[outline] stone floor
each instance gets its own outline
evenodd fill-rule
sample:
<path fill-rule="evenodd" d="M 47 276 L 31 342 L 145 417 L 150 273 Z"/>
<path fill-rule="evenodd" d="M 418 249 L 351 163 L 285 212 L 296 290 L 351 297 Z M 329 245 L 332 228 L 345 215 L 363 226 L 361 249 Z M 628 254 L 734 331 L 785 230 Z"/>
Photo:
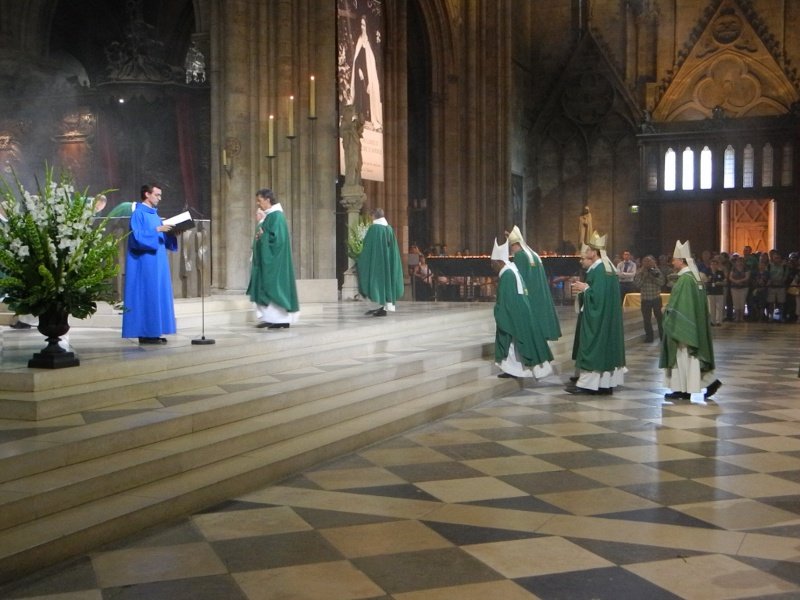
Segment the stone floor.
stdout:
<path fill-rule="evenodd" d="M 527 383 L 519 392 L 427 425 L 208 510 L 124 540 L 0 590 L 0 598 L 82 599 L 288 599 L 505 600 L 540 599 L 800 598 L 800 380 L 798 376 L 800 325 L 727 324 L 713 331 L 722 387 L 713 401 L 695 395 L 691 403 L 675 404 L 664 401 L 656 344 L 629 344 L 627 384 L 611 397 L 570 396 L 557 379 Z"/>

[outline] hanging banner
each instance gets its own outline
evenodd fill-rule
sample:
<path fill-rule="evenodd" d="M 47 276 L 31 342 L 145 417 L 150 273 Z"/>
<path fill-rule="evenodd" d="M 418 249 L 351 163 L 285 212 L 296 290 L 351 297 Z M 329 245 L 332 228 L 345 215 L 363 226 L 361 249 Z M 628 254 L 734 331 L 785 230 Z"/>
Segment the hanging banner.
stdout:
<path fill-rule="evenodd" d="M 383 125 L 384 39 L 383 0 L 337 0 L 337 72 L 340 127 L 342 118 L 354 119 L 363 122 L 361 137 L 361 179 L 384 182 Z M 342 174 L 346 173 L 345 164 L 345 153 L 340 138 L 340 169 Z M 352 110 L 343 110 L 350 106 Z"/>

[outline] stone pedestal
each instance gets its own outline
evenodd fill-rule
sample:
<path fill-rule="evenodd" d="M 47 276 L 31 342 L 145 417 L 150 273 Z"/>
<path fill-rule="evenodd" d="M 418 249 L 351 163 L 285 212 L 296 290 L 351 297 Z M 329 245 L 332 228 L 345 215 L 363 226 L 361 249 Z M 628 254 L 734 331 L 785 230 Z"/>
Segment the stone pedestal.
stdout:
<path fill-rule="evenodd" d="M 357 185 L 346 185 L 342 187 L 340 204 L 346 208 L 348 217 L 348 231 L 359 222 L 360 212 L 366 200 L 366 195 L 361 184 Z M 341 300 L 361 300 L 358 290 L 357 274 L 355 272 L 355 262 L 350 257 L 348 260 L 348 269 L 344 274 L 344 279 L 341 291 Z"/>

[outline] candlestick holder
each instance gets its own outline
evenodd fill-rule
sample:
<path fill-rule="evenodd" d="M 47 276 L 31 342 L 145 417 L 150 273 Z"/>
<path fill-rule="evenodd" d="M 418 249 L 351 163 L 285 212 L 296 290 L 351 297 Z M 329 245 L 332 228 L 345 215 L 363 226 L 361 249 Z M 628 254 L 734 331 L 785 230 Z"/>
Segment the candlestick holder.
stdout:
<path fill-rule="evenodd" d="M 268 160 L 269 187 L 272 188 L 274 187 L 274 159 L 277 157 L 274 155 L 265 155 Z"/>
<path fill-rule="evenodd" d="M 317 210 L 316 185 L 314 167 L 316 164 L 316 147 L 315 136 L 316 122 L 317 118 L 316 114 L 309 114 L 308 119 L 310 121 L 309 138 L 309 145 L 311 172 L 309 179 L 309 191 L 312 217 L 316 219 Z M 316 261 L 317 252 L 316 241 L 316 235 L 312 235 L 311 240 L 312 272 L 315 276 L 317 262 Z"/>

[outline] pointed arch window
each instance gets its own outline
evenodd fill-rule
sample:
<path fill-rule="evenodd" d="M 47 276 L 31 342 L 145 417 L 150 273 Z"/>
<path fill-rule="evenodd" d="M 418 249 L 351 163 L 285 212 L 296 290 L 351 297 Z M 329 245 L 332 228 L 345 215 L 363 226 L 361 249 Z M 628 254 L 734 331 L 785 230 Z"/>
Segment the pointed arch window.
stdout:
<path fill-rule="evenodd" d="M 792 169 L 793 161 L 793 144 L 790 142 L 786 142 L 783 147 L 783 152 L 781 170 L 781 186 L 791 186 L 793 182 L 793 173 Z"/>
<path fill-rule="evenodd" d="M 694 152 L 690 147 L 686 147 L 682 154 L 682 190 L 694 190 Z"/>
<path fill-rule="evenodd" d="M 727 189 L 735 187 L 735 151 L 731 145 L 728 145 L 724 152 L 724 164 L 723 187 Z"/>
<path fill-rule="evenodd" d="M 664 191 L 674 191 L 676 188 L 676 153 L 672 148 L 668 148 L 665 154 L 664 163 Z"/>
<path fill-rule="evenodd" d="M 752 188 L 754 185 L 754 150 L 751 144 L 748 143 L 743 150 L 743 177 L 742 188 Z"/>
<path fill-rule="evenodd" d="M 646 178 L 647 176 L 647 191 L 658 191 L 658 155 L 655 153 L 649 153 L 648 156 Z"/>
<path fill-rule="evenodd" d="M 761 178 L 763 187 L 772 187 L 774 184 L 774 154 L 772 145 L 768 142 L 763 146 L 762 153 L 762 173 Z"/>
<path fill-rule="evenodd" d="M 713 172 L 712 153 L 708 146 L 704 146 L 700 154 L 700 189 L 711 189 L 713 180 Z"/>

